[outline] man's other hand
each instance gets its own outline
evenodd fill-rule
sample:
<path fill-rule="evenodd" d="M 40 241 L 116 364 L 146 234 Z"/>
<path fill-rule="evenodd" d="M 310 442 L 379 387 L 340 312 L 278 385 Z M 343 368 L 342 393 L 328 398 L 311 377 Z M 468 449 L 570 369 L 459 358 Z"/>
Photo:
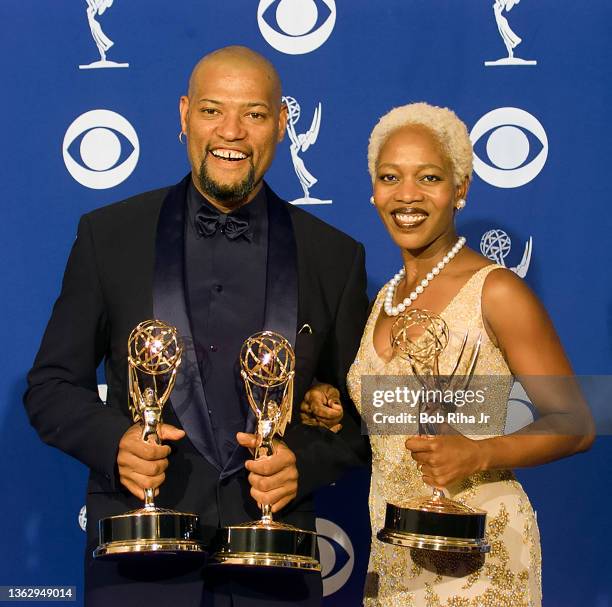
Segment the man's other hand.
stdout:
<path fill-rule="evenodd" d="M 298 486 L 298 472 L 294 453 L 283 443 L 275 440 L 275 453 L 270 456 L 265 456 L 255 460 L 249 460 L 244 464 L 249 473 L 248 479 L 251 486 L 251 495 L 258 504 L 271 504 L 273 514 L 280 510 L 296 497 Z M 252 450 L 256 447 L 256 438 L 255 434 L 237 433 L 237 439 L 239 444 Z"/>
<path fill-rule="evenodd" d="M 120 482 L 135 496 L 144 500 L 144 489 L 154 489 L 154 495 L 158 495 L 159 491 L 158 487 L 165 481 L 165 471 L 168 466 L 168 459 L 171 449 L 168 445 L 160 445 L 142 440 L 142 426 L 136 423 L 128 429 L 120 440 L 117 458 Z M 158 433 L 161 440 L 179 440 L 185 436 L 185 431 L 168 424 L 160 424 Z"/>

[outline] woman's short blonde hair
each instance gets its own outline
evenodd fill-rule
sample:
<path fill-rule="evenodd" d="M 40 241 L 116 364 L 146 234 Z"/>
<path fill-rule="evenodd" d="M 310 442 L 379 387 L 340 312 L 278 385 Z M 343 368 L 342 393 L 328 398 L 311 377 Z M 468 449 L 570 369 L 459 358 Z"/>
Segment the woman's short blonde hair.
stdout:
<path fill-rule="evenodd" d="M 453 170 L 455 185 L 461 184 L 465 178 L 471 179 L 472 171 L 473 151 L 466 125 L 461 121 L 453 111 L 449 109 L 430 105 L 424 102 L 418 102 L 394 108 L 381 118 L 371 133 L 368 148 L 368 167 L 373 183 L 375 179 L 376 167 L 381 148 L 390 135 L 396 130 L 407 125 L 419 125 L 427 128 L 435 135 L 451 163 Z"/>

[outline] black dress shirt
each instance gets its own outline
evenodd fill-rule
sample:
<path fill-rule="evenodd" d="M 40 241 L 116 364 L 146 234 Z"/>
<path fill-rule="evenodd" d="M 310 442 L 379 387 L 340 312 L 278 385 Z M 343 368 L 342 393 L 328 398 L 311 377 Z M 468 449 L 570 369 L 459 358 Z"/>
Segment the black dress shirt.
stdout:
<path fill-rule="evenodd" d="M 268 234 L 267 202 L 264 187 L 251 202 L 241 209 L 241 217 L 247 211 L 250 227 L 250 236 L 242 235 L 231 241 L 219 228 L 212 236 L 201 236 L 196 228 L 195 215 L 202 205 L 221 215 L 197 190 L 191 182 L 187 196 L 186 231 L 186 290 L 194 342 L 209 413 L 217 442 L 217 450 L 220 463 L 225 464 L 236 447 L 235 432 L 244 431 L 248 408 L 239 367 L 239 354 L 244 340 L 262 329 L 264 320 Z"/>

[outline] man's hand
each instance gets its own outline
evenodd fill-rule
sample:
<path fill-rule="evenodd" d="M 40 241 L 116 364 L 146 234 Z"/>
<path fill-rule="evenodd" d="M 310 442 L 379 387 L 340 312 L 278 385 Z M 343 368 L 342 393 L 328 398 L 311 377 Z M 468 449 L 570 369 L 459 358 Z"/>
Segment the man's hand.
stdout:
<path fill-rule="evenodd" d="M 275 440 L 275 453 L 270 456 L 265 456 L 259 459 L 246 461 L 245 466 L 249 473 L 248 479 L 251 486 L 251 495 L 258 504 L 271 504 L 273 514 L 280 510 L 296 497 L 298 486 L 298 472 L 294 453 L 283 443 Z M 253 450 L 256 446 L 256 436 L 248 433 L 237 433 L 238 444 Z"/>
<path fill-rule="evenodd" d="M 300 414 L 302 423 L 309 425 L 319 425 L 327 428 L 333 432 L 337 432 L 343 427 L 340 423 L 343 417 L 343 408 L 340 401 L 340 394 L 338 389 L 331 385 L 327 384 L 317 384 L 310 389 L 305 395 L 300 407 Z"/>
<path fill-rule="evenodd" d="M 172 449 L 166 445 L 160 445 L 142 440 L 142 425 L 135 424 L 128 429 L 120 440 L 117 461 L 120 481 L 133 495 L 144 500 L 144 489 L 150 488 L 155 490 L 154 494 L 159 495 L 158 487 L 165 481 L 165 471 L 168 466 L 168 456 Z M 179 440 L 185 436 L 185 431 L 168 424 L 160 424 L 158 431 L 161 440 Z"/>

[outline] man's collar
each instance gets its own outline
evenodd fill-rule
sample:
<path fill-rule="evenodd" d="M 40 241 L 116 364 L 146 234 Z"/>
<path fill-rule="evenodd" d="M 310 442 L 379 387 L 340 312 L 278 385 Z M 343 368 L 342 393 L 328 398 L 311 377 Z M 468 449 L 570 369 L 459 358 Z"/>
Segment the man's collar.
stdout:
<path fill-rule="evenodd" d="M 225 224 L 230 217 L 235 217 L 239 223 L 248 222 L 249 227 L 247 240 L 251 241 L 255 237 L 256 239 L 267 222 L 267 202 L 266 187 L 262 187 L 255 197 L 248 203 L 228 213 L 224 214 L 207 200 L 197 189 L 190 178 L 187 190 L 187 220 L 193 231 L 201 238 L 201 225 L 199 230 L 197 216 L 200 211 L 205 211 L 208 217 L 219 216 L 219 223 Z M 215 233 L 218 226 L 216 221 L 215 226 Z"/>

